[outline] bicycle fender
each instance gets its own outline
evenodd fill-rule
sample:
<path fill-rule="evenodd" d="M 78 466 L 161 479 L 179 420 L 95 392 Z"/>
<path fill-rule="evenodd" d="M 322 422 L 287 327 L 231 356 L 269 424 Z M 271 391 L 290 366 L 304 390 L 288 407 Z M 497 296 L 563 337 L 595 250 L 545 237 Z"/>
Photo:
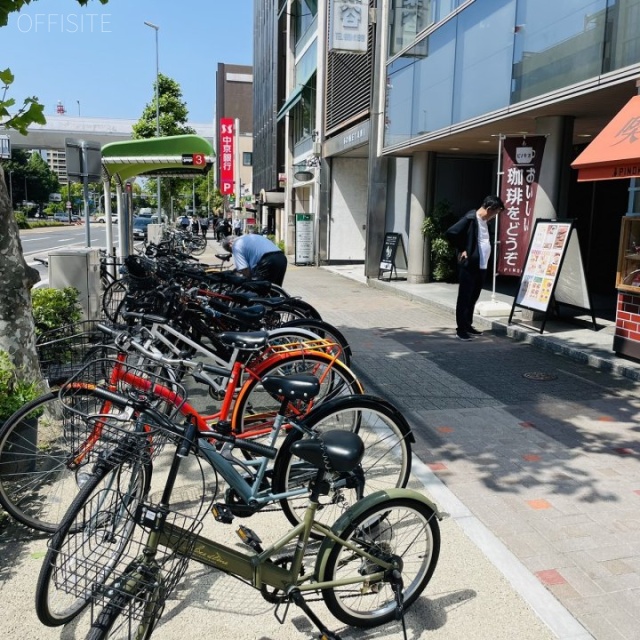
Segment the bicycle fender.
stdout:
<path fill-rule="evenodd" d="M 419 501 L 429 506 L 434 512 L 438 520 L 442 520 L 445 514 L 441 513 L 435 503 L 424 495 L 412 489 L 400 488 L 390 488 L 392 489 L 377 491 L 367 496 L 357 502 L 341 515 L 331 528 L 332 533 L 340 537 L 350 522 L 362 513 L 372 507 L 391 499 L 402 498 L 408 498 Z M 323 579 L 327 561 L 330 553 L 336 543 L 329 538 L 325 537 L 318 552 L 315 570 L 315 575 L 318 580 Z"/>

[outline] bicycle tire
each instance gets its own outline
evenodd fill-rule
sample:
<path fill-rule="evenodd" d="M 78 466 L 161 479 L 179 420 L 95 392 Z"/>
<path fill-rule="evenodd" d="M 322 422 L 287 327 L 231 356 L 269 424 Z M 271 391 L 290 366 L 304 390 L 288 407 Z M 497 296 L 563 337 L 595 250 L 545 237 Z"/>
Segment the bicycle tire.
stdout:
<path fill-rule="evenodd" d="M 403 584 L 403 606 L 406 611 L 425 589 L 431 578 L 438 562 L 440 547 L 440 531 L 436 515 L 432 508 L 421 500 L 410 497 L 395 497 L 390 499 L 385 499 L 358 514 L 348 515 L 332 529 L 343 540 L 348 541 L 375 555 L 379 553 L 387 558 L 391 555 L 399 557 Z M 390 583 L 384 578 L 365 587 L 360 583 L 322 589 L 323 600 L 332 615 L 349 626 L 369 628 L 396 620 L 396 598 Z M 324 569 L 318 568 L 320 581 L 330 581 L 363 576 L 367 572 L 374 573 L 381 569 L 373 562 L 365 559 L 339 543 L 325 538 L 328 557 L 321 548 L 319 555 L 319 565 L 327 557 Z"/>
<path fill-rule="evenodd" d="M 311 374 L 321 379 L 321 387 L 319 395 L 313 400 L 313 406 L 338 396 L 363 394 L 363 388 L 354 373 L 340 361 L 327 354 L 319 352 L 301 353 L 293 352 L 267 362 L 254 373 L 251 378 L 244 383 L 234 406 L 232 418 L 232 426 L 236 434 L 259 435 L 269 431 L 280 408 L 280 402 L 265 391 L 261 384 L 261 378 L 274 375 Z M 305 403 L 300 402 L 290 406 L 292 413 L 299 415 L 307 412 L 309 406 Z"/>
<path fill-rule="evenodd" d="M 322 320 L 320 315 L 310 304 L 295 298 L 287 298 L 286 301 L 273 308 L 268 309 L 263 321 L 268 329 L 278 328 L 291 321 L 303 319 L 311 319 Z"/>
<path fill-rule="evenodd" d="M 116 591 L 114 595 L 94 620 L 85 640 L 104 640 L 108 638 L 114 640 L 135 638 L 135 640 L 149 640 L 165 606 L 156 606 L 162 587 L 160 583 L 153 587 L 147 582 L 140 580 L 140 588 L 132 589 L 130 594 L 126 594 L 121 591 Z M 143 609 L 142 614 L 134 613 L 134 609 Z"/>
<path fill-rule="evenodd" d="M 0 431 L 0 503 L 14 519 L 35 530 L 51 533 L 56 531 L 66 511 L 77 493 L 76 477 L 80 469 L 71 469 L 71 457 L 74 441 L 86 439 L 89 429 L 85 423 L 76 417 L 69 418 L 57 391 L 51 391 L 25 405 L 6 420 Z M 84 402 L 86 406 L 102 406 L 105 402 L 88 389 L 85 393 L 76 393 L 68 402 Z"/>
<path fill-rule="evenodd" d="M 413 439 L 410 428 L 403 416 L 395 407 L 386 401 L 371 395 L 361 395 L 333 400 L 316 407 L 299 422 L 302 429 L 292 429 L 280 448 L 274 464 L 273 492 L 277 494 L 303 489 L 315 478 L 318 469 L 291 454 L 291 445 L 311 431 L 320 433 L 338 429 L 351 431 L 359 435 L 365 446 L 365 453 L 360 465 L 364 474 L 364 496 L 385 489 L 406 487 L 410 476 L 412 455 L 411 446 Z M 323 495 L 314 519 L 329 526 L 351 505 L 359 499 L 355 488 L 337 488 L 327 496 Z M 308 493 L 284 498 L 280 501 L 285 517 L 294 525 L 301 523 L 308 503 Z"/>
<path fill-rule="evenodd" d="M 59 626 L 67 623 L 79 614 L 91 601 L 97 589 L 104 585 L 120 561 L 131 540 L 135 527 L 135 510 L 147 491 L 150 483 L 151 464 L 136 460 L 111 466 L 106 462 L 98 463 L 68 510 L 58 529 L 51 539 L 38 579 L 36 590 L 36 612 L 39 619 L 46 626 Z"/>
<path fill-rule="evenodd" d="M 104 291 L 102 298 L 102 307 L 105 317 L 112 322 L 116 322 L 129 288 L 127 278 L 126 277 L 113 281 Z"/>
<path fill-rule="evenodd" d="M 207 245 L 206 239 L 199 236 L 195 236 L 188 240 L 186 244 L 187 244 L 188 253 L 193 256 L 200 256 L 205 252 Z"/>

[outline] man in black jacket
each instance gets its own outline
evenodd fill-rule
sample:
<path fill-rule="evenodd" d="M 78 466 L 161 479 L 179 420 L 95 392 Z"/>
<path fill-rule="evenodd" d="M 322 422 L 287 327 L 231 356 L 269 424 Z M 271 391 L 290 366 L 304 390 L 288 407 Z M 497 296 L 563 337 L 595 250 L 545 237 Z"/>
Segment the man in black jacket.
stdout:
<path fill-rule="evenodd" d="M 473 327 L 473 319 L 474 309 L 480 295 L 485 278 L 489 258 L 491 251 L 491 245 L 487 223 L 501 213 L 505 208 L 501 198 L 492 195 L 486 197 L 479 209 L 470 211 L 461 218 L 445 232 L 446 237 L 456 250 L 458 263 L 459 285 L 456 307 L 457 338 L 464 341 L 468 341 L 483 333 Z"/>

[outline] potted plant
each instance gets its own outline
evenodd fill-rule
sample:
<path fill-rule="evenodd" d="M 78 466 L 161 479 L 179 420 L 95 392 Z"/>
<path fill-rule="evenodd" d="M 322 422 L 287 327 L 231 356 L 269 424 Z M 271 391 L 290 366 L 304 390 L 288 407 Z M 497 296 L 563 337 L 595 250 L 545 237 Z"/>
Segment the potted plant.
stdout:
<path fill-rule="evenodd" d="M 431 275 L 434 281 L 451 282 L 455 280 L 457 269 L 455 255 L 455 251 L 445 237 L 445 232 L 456 220 L 451 206 L 448 201 L 444 200 L 437 203 L 429 216 L 425 217 L 422 228 L 423 234 L 428 238 L 431 263 Z"/>
<path fill-rule="evenodd" d="M 42 393 L 41 385 L 37 381 L 22 377 L 6 351 L 0 349 L 0 425 L 19 409 Z M 35 415 L 25 421 L 21 428 L 13 432 L 4 448 L 2 460 L 0 460 L 0 473 L 19 473 L 35 470 L 31 468 L 35 463 L 35 454 L 37 443 L 37 416 Z"/>

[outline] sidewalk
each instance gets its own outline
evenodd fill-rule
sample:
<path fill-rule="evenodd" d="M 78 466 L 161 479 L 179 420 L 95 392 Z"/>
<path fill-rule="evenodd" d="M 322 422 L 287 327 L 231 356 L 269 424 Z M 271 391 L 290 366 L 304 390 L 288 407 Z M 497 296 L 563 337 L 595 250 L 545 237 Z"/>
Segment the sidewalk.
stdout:
<path fill-rule="evenodd" d="M 588 640 L 640 640 L 640 447 L 638 427 L 640 389 L 632 364 L 609 355 L 600 332 L 550 322 L 542 336 L 499 319 L 477 317 L 476 326 L 489 330 L 469 344 L 454 340 L 455 285 L 364 282 L 361 266 L 322 268 L 289 266 L 284 288 L 314 305 L 326 320 L 343 330 L 353 349 L 353 367 L 369 392 L 387 397 L 406 414 L 415 435 L 412 486 L 426 492 L 448 516 L 441 524 L 442 546 L 439 565 L 425 594 L 407 615 L 408 637 L 454 640 Z M 179 592 L 172 598 L 153 638 L 172 640 L 209 635 L 232 638 L 293 640 L 317 637 L 313 628 L 295 608 L 282 626 L 273 618 L 272 609 L 256 591 L 228 577 L 192 564 Z M 3 534 L 0 544 L 0 598 L 3 604 L 0 637 L 45 640 L 79 638 L 87 617 L 62 629 L 46 629 L 36 621 L 32 603 L 36 580 L 47 539 L 26 536 L 17 528 Z M 346 639 L 402 639 L 398 624 L 367 631 L 341 628 L 319 603 L 313 603 L 322 619 Z M 262 536 L 279 527 L 278 515 L 261 513 L 245 523 Z M 218 247 L 213 241 L 201 260 L 212 263 Z M 560 347 L 575 360 L 557 355 Z M 570 353 L 561 342 L 572 345 Z"/>
<path fill-rule="evenodd" d="M 612 323 L 598 321 L 598 331 L 561 322 L 548 322 L 544 335 L 507 323 L 507 318 L 476 318 L 476 327 L 488 330 L 471 344 L 454 340 L 456 285 L 365 282 L 360 267 L 290 267 L 284 285 L 289 292 L 302 295 L 347 335 L 354 351 L 354 367 L 367 389 L 391 399 L 410 420 L 416 437 L 414 473 L 434 498 L 548 626 L 556 638 L 640 639 L 640 617 L 636 611 L 640 593 L 640 446 L 637 423 L 640 412 L 638 366 L 611 353 Z M 520 638 L 519 629 L 509 637 Z"/>

